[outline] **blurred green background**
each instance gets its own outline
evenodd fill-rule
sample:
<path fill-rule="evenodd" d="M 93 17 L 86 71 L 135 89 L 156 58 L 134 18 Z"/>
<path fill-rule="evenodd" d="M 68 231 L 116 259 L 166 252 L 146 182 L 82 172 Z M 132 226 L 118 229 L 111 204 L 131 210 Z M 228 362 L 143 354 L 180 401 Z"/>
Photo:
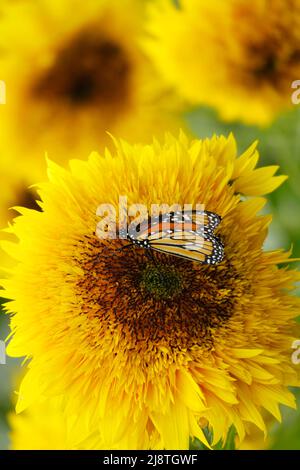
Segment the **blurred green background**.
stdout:
<path fill-rule="evenodd" d="M 209 137 L 213 134 L 227 134 L 232 131 L 237 139 L 240 152 L 244 151 L 254 140 L 259 140 L 259 149 L 261 156 L 260 165 L 267 164 L 281 165 L 280 173 L 289 175 L 288 181 L 272 195 L 268 196 L 269 202 L 266 211 L 273 214 L 274 219 L 266 245 L 266 249 L 284 248 L 288 249 L 293 245 L 293 253 L 295 257 L 300 257 L 300 125 L 300 105 L 292 111 L 280 117 L 271 127 L 264 129 L 253 127 L 248 127 L 238 124 L 223 124 L 217 117 L 214 111 L 206 109 L 194 109 L 185 114 L 185 120 L 194 134 L 199 137 Z M 0 365 L 0 449 L 6 449 L 9 444 L 6 416 L 11 406 L 10 398 L 12 391 L 12 384 L 21 362 L 7 358 L 7 365 Z M 300 449 L 300 410 L 294 411 L 283 408 L 283 423 L 272 426 L 271 439 L 271 447 L 275 449 Z M 0 314 L 0 339 L 4 339 L 8 333 L 8 318 Z M 296 391 L 298 399 L 300 409 L 300 393 Z"/>

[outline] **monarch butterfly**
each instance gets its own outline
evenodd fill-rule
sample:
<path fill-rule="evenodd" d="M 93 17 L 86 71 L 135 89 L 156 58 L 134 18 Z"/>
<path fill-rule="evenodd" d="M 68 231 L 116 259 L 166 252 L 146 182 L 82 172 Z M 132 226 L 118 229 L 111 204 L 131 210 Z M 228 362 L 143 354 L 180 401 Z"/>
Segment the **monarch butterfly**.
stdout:
<path fill-rule="evenodd" d="M 205 211 L 190 210 L 188 211 L 180 211 L 161 214 L 155 217 L 150 217 L 126 231 L 125 236 L 131 243 L 127 246 L 136 246 L 141 248 L 154 250 L 205 264 L 209 264 L 213 265 L 222 262 L 224 255 L 224 247 L 220 239 L 214 235 L 214 231 L 221 222 L 221 217 L 213 212 Z"/>

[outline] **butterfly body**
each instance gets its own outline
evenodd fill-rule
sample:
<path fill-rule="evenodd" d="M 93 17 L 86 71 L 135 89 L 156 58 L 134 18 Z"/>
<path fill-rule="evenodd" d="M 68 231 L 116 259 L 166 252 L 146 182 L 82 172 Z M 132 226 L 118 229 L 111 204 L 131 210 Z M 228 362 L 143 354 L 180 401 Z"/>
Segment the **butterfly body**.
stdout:
<path fill-rule="evenodd" d="M 133 227 L 129 227 L 126 237 L 132 245 L 145 249 L 150 249 L 160 252 L 176 256 L 205 264 L 209 264 L 213 265 L 222 262 L 224 255 L 224 247 L 220 239 L 214 235 L 214 231 L 221 222 L 221 217 L 212 212 L 206 211 L 178 211 L 159 215 L 145 220 Z"/>

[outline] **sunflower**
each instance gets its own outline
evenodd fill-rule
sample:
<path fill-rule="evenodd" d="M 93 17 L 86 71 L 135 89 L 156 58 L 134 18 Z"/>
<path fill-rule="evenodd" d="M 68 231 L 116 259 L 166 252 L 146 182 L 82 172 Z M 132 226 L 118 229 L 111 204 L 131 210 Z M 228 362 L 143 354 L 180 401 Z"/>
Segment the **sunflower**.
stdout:
<path fill-rule="evenodd" d="M 63 397 L 63 411 L 70 430 L 70 445 L 109 449 L 189 449 L 189 438 L 197 438 L 206 445 L 225 440 L 229 429 L 235 427 L 239 442 L 243 441 L 250 422 L 266 433 L 266 428 L 262 413 L 266 410 L 280 420 L 279 403 L 295 408 L 295 399 L 287 386 L 298 385 L 297 372 L 291 361 L 291 345 L 296 335 L 294 318 L 299 313 L 299 301 L 291 292 L 300 274 L 285 267 L 290 255 L 282 251 L 265 252 L 262 248 L 271 219 L 269 215 L 257 215 L 266 202 L 262 196 L 274 190 L 285 180 L 285 176 L 274 176 L 279 167 L 256 168 L 258 157 L 255 143 L 238 158 L 234 136 L 191 141 L 181 132 L 178 139 L 168 134 L 162 143 L 156 140 L 150 145 L 133 145 L 115 139 L 115 150 L 101 155 L 93 153 L 87 161 L 72 160 L 68 171 L 49 161 L 49 181 L 39 186 L 41 212 L 20 208 L 21 215 L 15 219 L 12 229 L 19 242 L 5 247 L 19 262 L 4 283 L 5 297 L 11 301 L 5 307 L 11 315 L 12 338 L 7 351 L 12 356 L 27 356 L 28 370 L 20 386 L 17 413 L 39 401 L 40 397 Z M 145 204 L 149 210 L 152 204 L 204 204 L 206 209 L 223 217 L 218 233 L 225 247 L 225 259 L 219 264 L 212 266 L 186 260 L 167 254 L 154 252 L 148 257 L 146 249 L 134 247 L 119 250 L 128 243 L 123 240 L 99 239 L 95 233 L 99 218 L 96 214 L 100 205 L 105 203 L 117 208 L 120 195 L 127 195 L 128 204 Z"/>
<path fill-rule="evenodd" d="M 181 0 L 178 9 L 171 0 L 163 0 L 151 7 L 148 29 L 152 37 L 145 42 L 147 50 L 168 82 L 174 86 L 181 95 L 194 105 L 204 104 L 216 108 L 224 120 L 240 120 L 248 124 L 268 125 L 279 112 L 289 109 L 292 105 L 291 98 L 292 92 L 290 84 L 300 76 L 300 5 L 298 0 L 256 0 L 249 2 L 245 0 L 212 0 L 208 2 L 204 0 Z"/>
<path fill-rule="evenodd" d="M 9 436 L 11 450 L 91 450 L 96 449 L 101 445 L 100 434 L 96 432 L 93 435 L 76 445 L 74 443 L 74 439 L 68 429 L 68 421 L 71 421 L 69 416 L 67 421 L 62 409 L 63 400 L 59 398 L 40 397 L 33 405 L 18 415 L 15 411 L 9 413 L 7 417 L 10 429 Z"/>
<path fill-rule="evenodd" d="M 253 431 L 249 430 L 249 433 L 245 439 L 240 445 L 237 450 L 267 450 L 270 446 L 270 440 L 265 437 L 263 433 L 252 425 L 252 430 Z"/>
<path fill-rule="evenodd" d="M 125 139 L 145 142 L 163 129 L 176 127 L 177 119 L 173 112 L 176 105 L 167 89 L 161 85 L 149 61 L 141 50 L 139 39 L 143 27 L 144 5 L 137 0 L 87 0 L 83 2 L 76 0 L 37 0 L 22 0 L 17 2 L 8 2 L 3 5 L 0 18 L 1 31 L 0 46 L 0 61 L 1 79 L 6 83 L 7 95 L 6 105 L 0 106 L 0 121 L 1 131 L 0 146 L 1 164 L 4 168 L 0 178 L 5 182 L 1 188 L 0 223 L 3 227 L 9 218 L 8 208 L 15 205 L 24 205 L 27 199 L 32 199 L 32 191 L 26 190 L 31 184 L 46 179 L 45 153 L 60 164 L 71 158 L 87 155 L 92 151 L 99 150 L 99 142 L 108 144 L 112 141 L 107 137 L 107 130 Z"/>
<path fill-rule="evenodd" d="M 13 206 L 17 206 L 26 207 L 34 209 L 39 209 L 37 202 L 36 204 L 37 195 L 34 188 L 28 186 L 31 177 L 36 174 L 35 169 L 23 161 L 16 162 L 16 165 L 12 165 L 10 160 L 2 154 L 0 158 L 0 185 L 1 189 L 0 204 L 0 227 L 1 229 L 7 226 L 17 214 L 17 213 Z M 13 262 L 12 258 L 7 255 L 0 246 L 0 256 L 1 264 L 5 267 L 10 266 Z M 0 235 L 0 240 L 11 240 L 15 238 L 9 233 L 3 230 Z M 34 171 L 30 174 L 31 169 Z M 0 271 L 2 276 L 3 271 Z"/>
<path fill-rule="evenodd" d="M 55 399 L 46 399 L 44 398 L 29 409 L 18 415 L 14 412 L 11 412 L 8 417 L 10 429 L 10 448 L 13 450 L 66 450 L 70 448 L 68 442 L 68 435 L 65 421 L 61 410 L 61 400 Z"/>

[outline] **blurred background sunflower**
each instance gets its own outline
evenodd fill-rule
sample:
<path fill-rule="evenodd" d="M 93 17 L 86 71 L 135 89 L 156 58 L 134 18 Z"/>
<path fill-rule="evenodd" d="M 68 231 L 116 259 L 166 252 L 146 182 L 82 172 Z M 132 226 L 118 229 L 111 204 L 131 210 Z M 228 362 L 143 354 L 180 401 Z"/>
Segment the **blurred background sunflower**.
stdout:
<path fill-rule="evenodd" d="M 6 83 L 6 104 L 0 105 L 0 223 L 3 228 L 17 214 L 8 208 L 15 206 L 37 207 L 35 190 L 29 186 L 45 178 L 45 153 L 64 166 L 71 157 L 87 158 L 90 152 L 111 145 L 106 132 L 133 142 L 149 142 L 154 136 L 183 127 L 192 135 L 203 138 L 234 132 L 240 153 L 258 138 L 262 165 L 280 165 L 281 174 L 289 175 L 288 181 L 269 197 L 266 212 L 274 214 L 266 249 L 293 248 L 293 256 L 300 256 L 300 106 L 292 103 L 292 82 L 300 79 L 300 6 L 298 0 L 256 0 L 250 3 L 246 0 L 121 0 L 17 0 L 3 1 L 0 6 L 0 79 Z M 0 450 L 9 446 L 9 425 L 14 428 L 14 447 L 22 446 L 18 439 L 27 429 L 41 429 L 37 418 L 43 407 L 33 410 L 33 419 L 26 425 L 26 419 L 16 422 L 12 411 L 15 400 L 13 392 L 19 379 L 20 361 L 8 357 L 6 365 L 0 365 Z M 300 412 L 284 408 L 282 425 L 269 422 L 271 433 L 267 442 L 258 431 L 252 431 L 242 448 L 300 449 Z M 48 428 L 43 426 L 40 446 L 58 432 L 59 419 L 53 416 Z M 0 341 L 9 334 L 8 319 L 0 315 Z M 65 447 L 65 436 L 61 428 L 58 446 Z M 10 263 L 0 251 L 1 262 Z"/>
<path fill-rule="evenodd" d="M 5 3 L 0 20 L 0 61 L 1 79 L 7 84 L 7 103 L 0 108 L 0 120 L 1 130 L 0 151 L 4 164 L 1 172 L 2 193 L 0 211 L 0 223 L 6 222 L 8 216 L 7 209 L 13 205 L 29 205 L 34 190 L 28 190 L 28 186 L 43 179 L 45 174 L 45 153 L 54 161 L 65 163 L 71 158 L 85 158 L 95 149 L 101 150 L 111 142 L 107 131 L 133 142 L 150 142 L 153 135 L 163 134 L 166 129 L 176 126 L 176 100 L 162 82 L 140 47 L 140 42 L 145 16 L 145 3 L 138 0 L 87 0 L 83 2 L 78 0 L 26 0 Z"/>

